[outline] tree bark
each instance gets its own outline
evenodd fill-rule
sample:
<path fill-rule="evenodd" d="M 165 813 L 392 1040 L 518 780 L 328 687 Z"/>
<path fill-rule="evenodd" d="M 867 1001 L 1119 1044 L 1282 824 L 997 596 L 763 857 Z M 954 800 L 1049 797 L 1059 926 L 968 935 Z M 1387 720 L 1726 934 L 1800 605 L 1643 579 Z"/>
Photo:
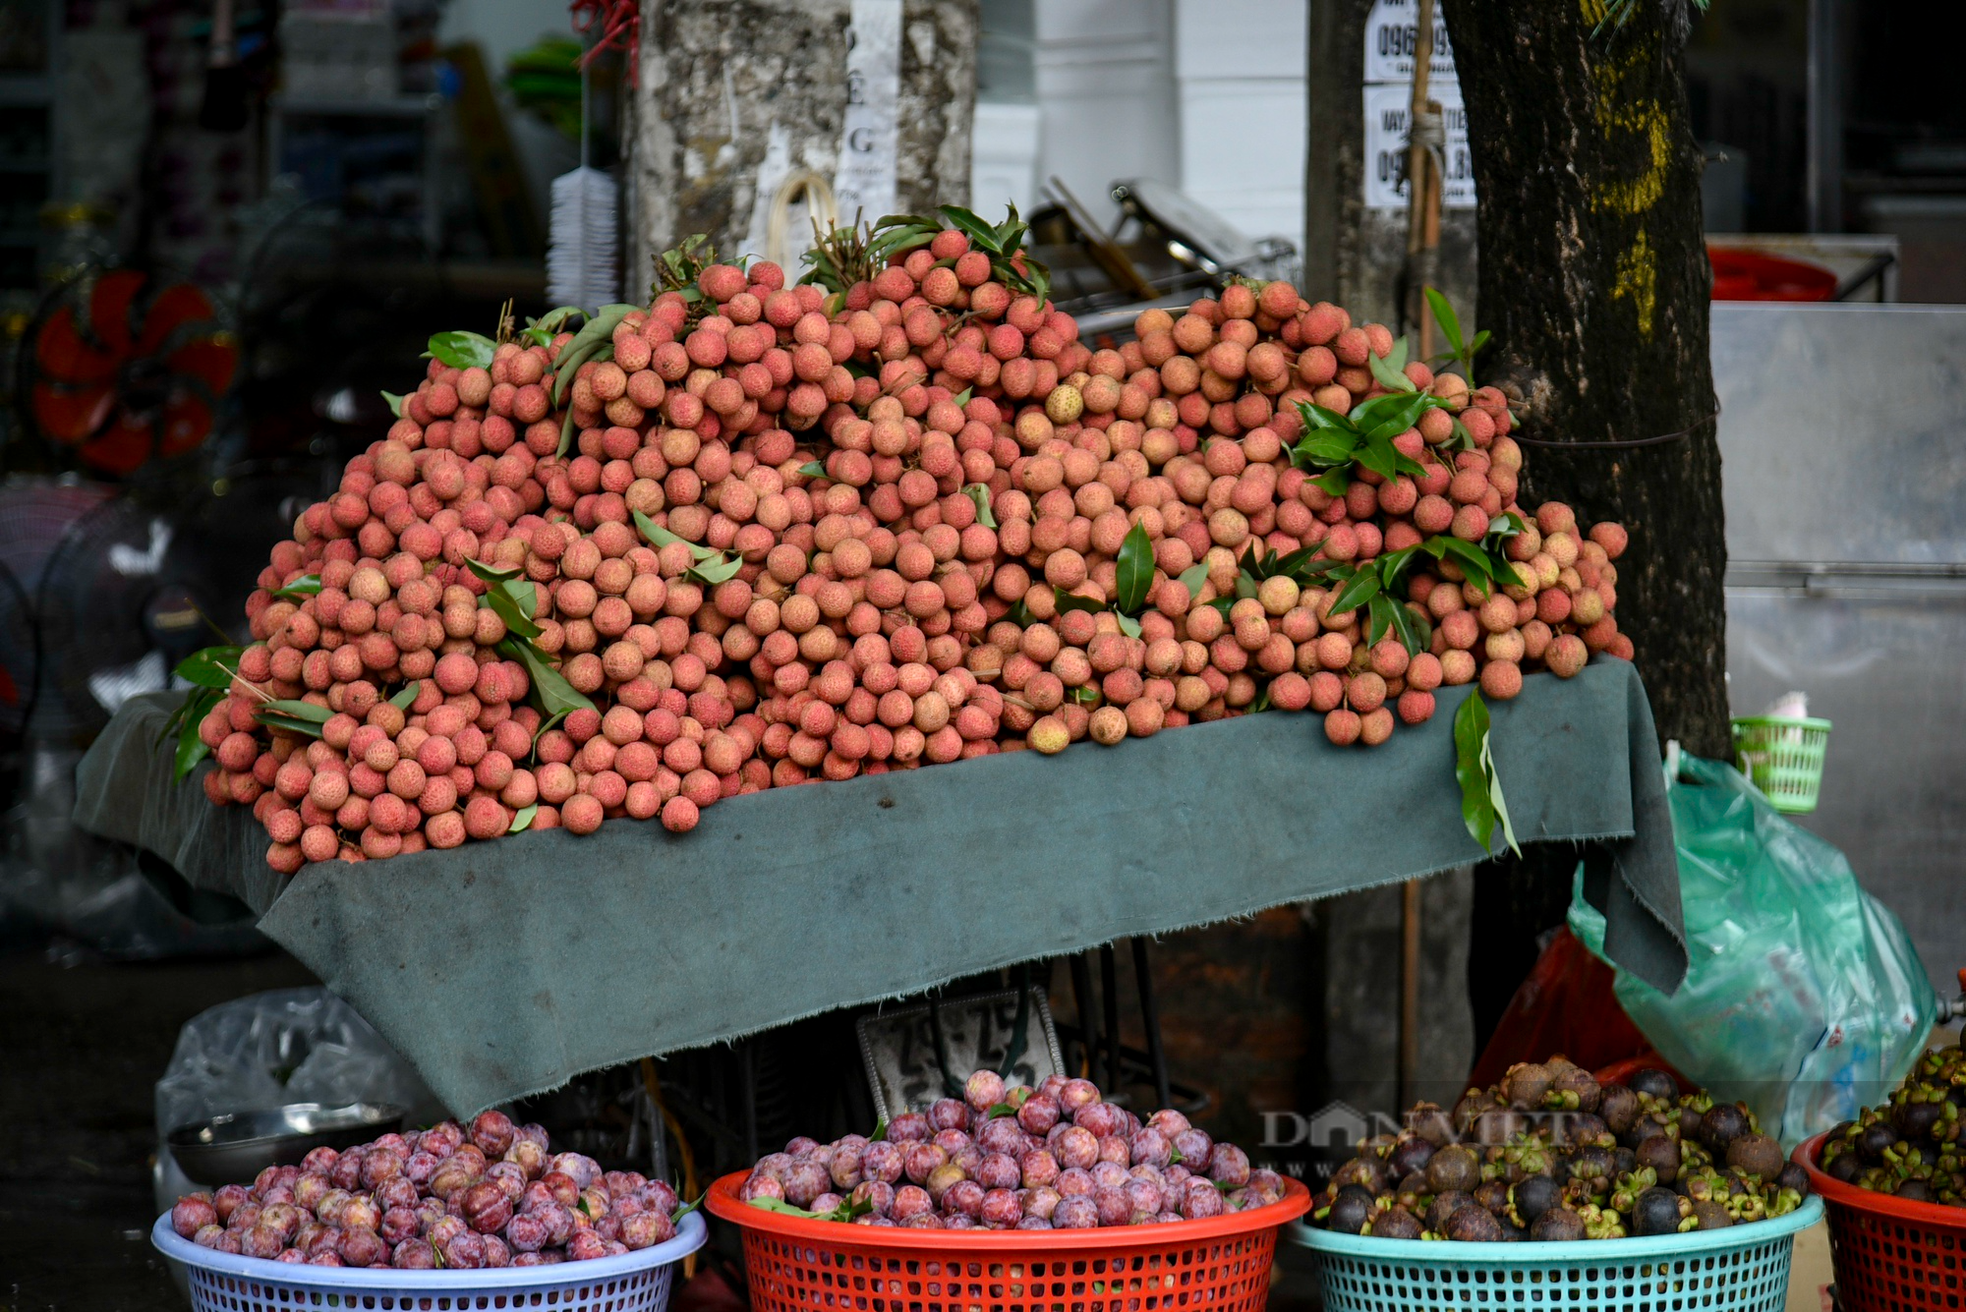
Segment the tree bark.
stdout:
<path fill-rule="evenodd" d="M 1629 531 L 1629 548 L 1617 563 L 1618 625 L 1631 638 L 1660 734 L 1703 756 L 1731 758 L 1725 676 L 1724 527 L 1708 336 L 1710 282 L 1699 197 L 1701 155 L 1691 132 L 1683 76 L 1684 0 L 1637 0 L 1620 30 L 1605 22 L 1605 0 L 1442 0 L 1457 57 L 1478 191 L 1480 318 L 1494 336 L 1475 369 L 1479 381 L 1497 383 L 1522 407 L 1523 437 L 1560 442 L 1626 441 L 1685 431 L 1679 440 L 1622 449 L 1526 445 L 1523 502 L 1568 502 L 1585 523 L 1616 519 Z M 1540 933 L 1563 923 L 1577 852 L 1542 845 L 1478 868 L 1468 983 L 1478 1047 L 1482 1048 L 1538 954 Z"/>
<path fill-rule="evenodd" d="M 1528 438 L 1568 442 L 1624 441 L 1686 431 L 1680 440 L 1619 450 L 1531 446 L 1525 451 L 1525 503 L 1556 499 L 1572 505 L 1581 521 L 1617 520 L 1630 532 L 1630 547 L 1617 564 L 1617 624 L 1632 640 L 1660 734 L 1705 757 L 1730 757 L 1725 663 L 1723 510 L 1708 339 L 1710 273 L 1704 250 L 1699 193 L 1701 155 L 1690 129 L 1684 82 L 1684 0 L 1636 0 L 1621 28 L 1604 23 L 1606 0 L 1443 0 L 1467 110 L 1478 187 L 1480 319 L 1494 334 L 1475 371 L 1520 401 Z"/>
<path fill-rule="evenodd" d="M 831 180 L 839 164 L 848 95 L 847 61 L 851 0 L 644 0 L 639 84 L 631 97 L 626 295 L 637 300 L 651 277 L 651 257 L 695 233 L 705 233 L 724 258 L 765 253 L 748 247 L 771 196 L 759 185 L 761 169 L 809 170 Z M 895 168 L 898 212 L 919 212 L 968 199 L 978 28 L 976 0 L 903 0 Z M 797 231 L 798 250 L 810 246 L 810 231 Z M 851 212 L 838 216 L 843 227 L 855 219 Z"/>

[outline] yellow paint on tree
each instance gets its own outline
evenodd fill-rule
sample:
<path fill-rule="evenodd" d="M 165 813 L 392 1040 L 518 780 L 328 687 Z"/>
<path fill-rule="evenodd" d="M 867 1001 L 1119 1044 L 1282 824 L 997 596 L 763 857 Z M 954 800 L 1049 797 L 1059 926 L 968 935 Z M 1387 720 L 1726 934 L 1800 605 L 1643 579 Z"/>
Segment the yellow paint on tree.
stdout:
<path fill-rule="evenodd" d="M 1655 326 L 1657 305 L 1657 261 L 1645 228 L 1640 226 L 1631 246 L 1618 260 L 1612 294 L 1615 299 L 1630 299 L 1636 311 L 1641 339 L 1648 341 L 1652 338 Z"/>
<path fill-rule="evenodd" d="M 1635 176 L 1605 180 L 1589 198 L 1593 209 L 1637 220 L 1631 247 L 1619 258 L 1612 297 L 1632 302 L 1641 339 L 1649 342 L 1656 328 L 1658 262 L 1649 242 L 1642 218 L 1663 196 L 1671 157 L 1671 124 L 1662 106 L 1644 91 L 1651 55 L 1649 42 L 1629 40 L 1603 42 L 1604 60 L 1592 64 L 1594 118 L 1605 137 L 1638 135 L 1644 139 L 1645 164 Z M 1582 16 L 1593 32 L 1598 30 L 1607 17 L 1607 0 L 1578 0 Z"/>

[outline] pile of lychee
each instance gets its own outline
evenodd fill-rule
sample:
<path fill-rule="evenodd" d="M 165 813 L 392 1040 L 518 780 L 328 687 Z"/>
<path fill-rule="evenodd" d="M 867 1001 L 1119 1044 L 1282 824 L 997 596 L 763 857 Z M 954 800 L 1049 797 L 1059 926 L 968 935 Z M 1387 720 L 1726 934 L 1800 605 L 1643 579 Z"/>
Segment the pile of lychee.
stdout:
<path fill-rule="evenodd" d="M 180 1198 L 169 1214 L 176 1233 L 200 1246 L 229 1254 L 317 1266 L 463 1270 L 536 1266 L 622 1255 L 672 1239 L 680 1203 L 672 1186 L 632 1172 L 603 1172 L 596 1161 L 579 1153 L 552 1153 L 543 1127 L 518 1125 L 496 1110 L 481 1113 L 467 1130 L 448 1120 L 426 1130 L 387 1134 L 367 1144 L 343 1150 L 317 1146 L 299 1166 L 267 1167 L 250 1186 L 234 1184 Z"/>
<path fill-rule="evenodd" d="M 1091 1080 L 1051 1075 L 1036 1087 L 1009 1087 L 994 1070 L 971 1074 L 961 1097 L 936 1100 L 925 1112 L 902 1112 L 867 1136 L 851 1134 L 824 1145 L 802 1136 L 758 1161 L 740 1189 L 739 1198 L 753 1206 L 869 1226 L 939 1229 L 1080 1229 L 1199 1220 L 1278 1202 L 1286 1191 L 1281 1175 L 1252 1167 L 1245 1152 L 1231 1144 L 1217 1142 L 1176 1109 L 1160 1109 L 1143 1121 L 1123 1107 L 1104 1101 Z"/>
<path fill-rule="evenodd" d="M 1360 1142 L 1356 1156 L 1340 1165 L 1315 1203 L 1310 1223 L 1330 1230 L 1393 1239 L 1439 1239 L 1472 1242 L 1600 1240 L 1722 1228 L 1792 1213 L 1810 1192 L 1806 1171 L 1785 1159 L 1777 1140 L 1761 1132 L 1746 1105 L 1717 1102 L 1703 1090 L 1682 1094 L 1673 1076 L 1661 1070 L 1639 1070 L 1625 1082 L 1604 1084 L 1558 1055 L 1543 1063 L 1519 1063 L 1490 1089 L 1471 1089 L 1450 1112 L 1423 1102 L 1407 1113 L 1404 1130 Z"/>
<path fill-rule="evenodd" d="M 582 835 L 621 815 L 690 830 L 704 807 L 732 794 L 1028 748 L 1047 753 L 1270 708 L 1320 711 L 1332 743 L 1375 743 L 1431 716 L 1439 686 L 1476 682 L 1489 697 L 1515 697 L 1529 669 L 1573 676 L 1593 652 L 1629 657 L 1612 615 L 1623 528 L 1581 525 L 1567 506 L 1516 507 L 1522 455 L 1503 394 L 1401 359 L 1391 332 L 1277 283 L 1232 286 L 1178 314 L 1144 311 L 1131 342 L 1095 350 L 1048 301 L 1018 290 L 1023 256 L 987 253 L 950 228 L 831 295 L 764 262 L 716 265 L 615 320 L 610 337 L 504 341 L 484 367 L 432 362 L 395 422 L 276 548 L 247 607 L 252 635 L 227 694 L 196 728 L 217 761 L 203 785 L 214 802 L 250 805 L 271 836 L 270 865 L 376 858 L 557 825 Z M 1391 442 L 1405 473 L 1305 461 L 1306 421 L 1411 389 L 1426 404 Z M 1332 612 L 1344 580 L 1415 548 L 1376 606 Z M 1492 586 L 1440 547 L 1451 539 L 1510 570 Z M 265 713 L 300 700 L 312 718 Z"/>

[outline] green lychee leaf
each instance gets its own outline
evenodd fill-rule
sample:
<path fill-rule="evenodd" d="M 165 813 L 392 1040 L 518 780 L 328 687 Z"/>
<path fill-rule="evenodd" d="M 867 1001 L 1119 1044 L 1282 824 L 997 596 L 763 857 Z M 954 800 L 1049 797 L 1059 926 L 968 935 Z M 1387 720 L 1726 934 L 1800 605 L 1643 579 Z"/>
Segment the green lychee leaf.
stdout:
<path fill-rule="evenodd" d="M 1126 534 L 1117 556 L 1114 610 L 1123 615 L 1135 615 L 1143 605 L 1153 582 L 1155 568 L 1153 544 L 1143 523 L 1136 523 Z"/>
<path fill-rule="evenodd" d="M 179 663 L 173 671 L 176 676 L 200 688 L 223 692 L 229 689 L 240 657 L 244 649 L 238 646 L 215 646 L 196 651 Z"/>
<path fill-rule="evenodd" d="M 173 782 L 181 782 L 198 764 L 210 754 L 210 749 L 199 735 L 199 724 L 223 698 L 219 691 L 205 688 L 195 688 L 180 706 L 181 717 L 176 748 L 173 755 Z"/>
<path fill-rule="evenodd" d="M 1204 563 L 1198 563 L 1182 573 L 1177 580 L 1186 586 L 1191 600 L 1199 596 L 1202 585 L 1206 583 L 1209 575 L 1209 567 Z"/>
<path fill-rule="evenodd" d="M 1499 824 L 1507 847 L 1520 858 L 1521 851 L 1514 834 L 1502 789 L 1492 756 L 1490 736 L 1484 732 L 1481 744 L 1480 764 L 1486 780 L 1486 787 L 1490 809 Z"/>
<path fill-rule="evenodd" d="M 272 591 L 271 596 L 291 600 L 296 600 L 312 595 L 317 595 L 322 589 L 322 582 L 318 573 L 311 573 L 303 576 L 280 588 Z"/>
<path fill-rule="evenodd" d="M 1089 686 L 1083 686 L 1071 690 L 1070 695 L 1075 702 L 1082 705 L 1090 705 L 1100 701 L 1101 693 L 1097 688 Z"/>
<path fill-rule="evenodd" d="M 1395 371 L 1403 370 L 1410 358 L 1410 342 L 1408 337 L 1404 334 L 1395 340 L 1392 349 L 1387 358 L 1388 363 Z"/>
<path fill-rule="evenodd" d="M 1327 429 L 1310 433 L 1293 447 L 1293 461 L 1302 467 L 1338 468 L 1351 463 L 1358 449 L 1357 435 Z"/>
<path fill-rule="evenodd" d="M 729 580 L 741 570 L 744 562 L 741 556 L 726 557 L 719 553 L 713 553 L 714 558 L 702 560 L 686 572 L 688 577 L 694 578 L 708 586 L 715 586 Z"/>
<path fill-rule="evenodd" d="M 1462 792 L 1462 814 L 1468 831 L 1484 853 L 1490 852 L 1496 819 L 1483 762 L 1490 725 L 1489 711 L 1479 691 L 1475 689 L 1456 712 L 1453 723 L 1453 736 L 1456 753 L 1455 773 Z"/>
<path fill-rule="evenodd" d="M 1116 620 L 1120 631 L 1129 638 L 1137 638 L 1141 636 L 1142 629 L 1139 621 L 1133 617 L 1122 613 L 1117 613 Z"/>
<path fill-rule="evenodd" d="M 1395 624 L 1394 612 L 1397 608 L 1394 602 L 1381 591 L 1370 598 L 1368 604 L 1368 616 L 1369 620 L 1367 640 L 1368 645 L 1376 645 Z"/>
<path fill-rule="evenodd" d="M 405 399 L 403 395 L 390 393 L 386 390 L 381 390 L 380 393 L 394 417 L 401 418 L 403 405 Z"/>
<path fill-rule="evenodd" d="M 539 807 L 537 801 L 519 809 L 508 827 L 508 834 L 515 834 L 523 832 L 529 828 L 537 814 Z"/>
<path fill-rule="evenodd" d="M 1315 403 L 1301 401 L 1296 403 L 1306 431 L 1329 430 L 1347 434 L 1356 434 L 1357 428 L 1350 417 Z"/>
<path fill-rule="evenodd" d="M 480 603 L 494 612 L 504 624 L 507 630 L 529 641 L 540 636 L 542 629 L 529 617 L 536 604 L 536 592 L 531 582 L 522 580 L 506 580 L 490 587 Z"/>
<path fill-rule="evenodd" d="M 998 527 L 991 505 L 990 489 L 986 483 L 970 483 L 961 490 L 976 507 L 977 522 L 986 528 L 994 530 Z"/>
<path fill-rule="evenodd" d="M 696 1200 L 685 1203 L 680 1203 L 671 1215 L 672 1223 L 679 1223 L 686 1216 L 702 1207 L 708 1193 L 699 1195 Z"/>
<path fill-rule="evenodd" d="M 1020 598 L 1010 606 L 1005 618 L 1021 629 L 1030 627 L 1037 622 L 1022 598 Z"/>
<path fill-rule="evenodd" d="M 992 1120 L 1015 1115 L 1019 1109 L 1006 1102 L 992 1105 L 985 1114 L 986 1119 Z"/>
<path fill-rule="evenodd" d="M 1271 682 L 1266 681 L 1262 686 L 1248 708 L 1248 713 L 1254 714 L 1267 712 L 1272 709 L 1271 690 Z"/>
<path fill-rule="evenodd" d="M 963 391 L 957 394 L 953 399 L 953 403 L 959 408 L 966 407 L 973 395 L 973 388 L 966 387 Z"/>
<path fill-rule="evenodd" d="M 509 635 L 498 644 L 499 651 L 518 661 L 526 667 L 530 683 L 528 698 L 544 715 L 563 715 L 577 709 L 596 709 L 591 700 L 573 688 L 564 676 L 532 642 Z"/>
<path fill-rule="evenodd" d="M 255 713 L 254 718 L 259 723 L 271 728 L 314 738 L 322 737 L 321 723 L 270 712 L 263 708 Z"/>
<path fill-rule="evenodd" d="M 412 706 L 420 692 L 420 682 L 412 680 L 404 688 L 388 699 L 390 704 L 406 712 Z"/>
<path fill-rule="evenodd" d="M 798 472 L 808 477 L 818 478 L 827 476 L 824 466 L 819 461 L 812 461 L 800 466 Z"/>
<path fill-rule="evenodd" d="M 1074 610 L 1080 610 L 1095 614 L 1105 611 L 1107 607 L 1106 603 L 1084 596 L 1068 592 L 1054 585 L 1054 597 L 1056 610 L 1061 613 Z"/>
<path fill-rule="evenodd" d="M 523 572 L 522 566 L 496 567 L 467 557 L 466 564 L 471 573 L 488 584 L 495 584 L 520 577 Z"/>
<path fill-rule="evenodd" d="M 1342 497 L 1349 488 L 1351 480 L 1348 474 L 1341 469 L 1332 469 L 1310 481 L 1333 497 Z"/>
<path fill-rule="evenodd" d="M 1414 393 L 1418 390 L 1416 384 L 1401 372 L 1402 361 L 1398 364 L 1368 351 L 1368 367 L 1373 377 L 1391 393 Z M 1401 338 L 1397 349 L 1403 357 L 1405 348 L 1405 339 Z"/>
<path fill-rule="evenodd" d="M 1370 424 L 1361 422 L 1361 430 L 1368 446 L 1381 438 L 1389 440 L 1413 427 L 1423 412 L 1439 404 L 1438 399 L 1426 393 L 1413 392 L 1407 395 L 1396 394 L 1367 402 L 1358 409 L 1362 411 L 1384 402 L 1392 402 L 1390 406 L 1374 412 Z"/>
<path fill-rule="evenodd" d="M 657 524 L 643 512 L 635 511 L 633 516 L 639 530 L 647 540 L 659 548 L 676 543 L 683 543 L 688 547 L 694 559 L 701 562 L 720 557 L 722 553 L 713 548 L 690 541 Z"/>
<path fill-rule="evenodd" d="M 427 347 L 430 355 L 449 367 L 463 369 L 474 367 L 489 368 L 496 350 L 496 342 L 480 333 L 465 331 L 437 333 L 428 339 Z"/>
<path fill-rule="evenodd" d="M 298 699 L 265 701 L 259 710 L 318 724 L 324 723 L 333 716 L 334 712 L 328 708 Z"/>
<path fill-rule="evenodd" d="M 999 255 L 1003 253 L 995 228 L 982 220 L 971 211 L 957 206 L 946 205 L 938 207 L 937 212 L 948 224 L 968 237 L 973 247 L 993 255 Z"/>
<path fill-rule="evenodd" d="M 1328 610 L 1328 615 L 1337 616 L 1348 613 L 1380 594 L 1382 586 L 1377 575 L 1370 570 L 1359 570 L 1343 585 L 1333 597 Z"/>
<path fill-rule="evenodd" d="M 1456 312 L 1444 294 L 1432 287 L 1423 287 L 1423 295 L 1453 355 L 1457 357 L 1463 353 L 1463 343 L 1461 326 Z"/>
<path fill-rule="evenodd" d="M 556 457 L 564 459 L 572 447 L 574 435 L 574 419 L 572 409 L 568 408 L 563 416 L 561 436 L 560 441 L 556 449 Z"/>

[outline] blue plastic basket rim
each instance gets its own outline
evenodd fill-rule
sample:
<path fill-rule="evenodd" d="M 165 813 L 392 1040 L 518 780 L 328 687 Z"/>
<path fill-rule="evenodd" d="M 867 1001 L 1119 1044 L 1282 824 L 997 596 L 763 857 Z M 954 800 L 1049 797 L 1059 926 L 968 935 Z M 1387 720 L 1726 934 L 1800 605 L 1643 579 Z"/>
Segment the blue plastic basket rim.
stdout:
<path fill-rule="evenodd" d="M 197 1245 L 176 1234 L 168 1211 L 157 1219 L 150 1234 L 153 1245 L 166 1256 L 189 1267 L 228 1276 L 330 1292 L 361 1289 L 445 1292 L 487 1292 L 516 1289 L 541 1290 L 590 1285 L 674 1263 L 704 1247 L 708 1230 L 700 1210 L 684 1216 L 671 1240 L 621 1256 L 540 1266 L 468 1270 L 323 1267 L 229 1254 Z"/>
<path fill-rule="evenodd" d="M 1558 1264 L 1607 1265 L 1657 1258 L 1682 1258 L 1748 1247 L 1765 1240 L 1790 1237 L 1820 1220 L 1825 1212 L 1821 1198 L 1811 1195 L 1793 1212 L 1780 1217 L 1714 1230 L 1655 1236 L 1563 1242 L 1467 1242 L 1386 1239 L 1328 1231 L 1297 1222 L 1290 1226 L 1292 1240 L 1316 1252 L 1397 1263 L 1491 1267 L 1540 1267 Z"/>

